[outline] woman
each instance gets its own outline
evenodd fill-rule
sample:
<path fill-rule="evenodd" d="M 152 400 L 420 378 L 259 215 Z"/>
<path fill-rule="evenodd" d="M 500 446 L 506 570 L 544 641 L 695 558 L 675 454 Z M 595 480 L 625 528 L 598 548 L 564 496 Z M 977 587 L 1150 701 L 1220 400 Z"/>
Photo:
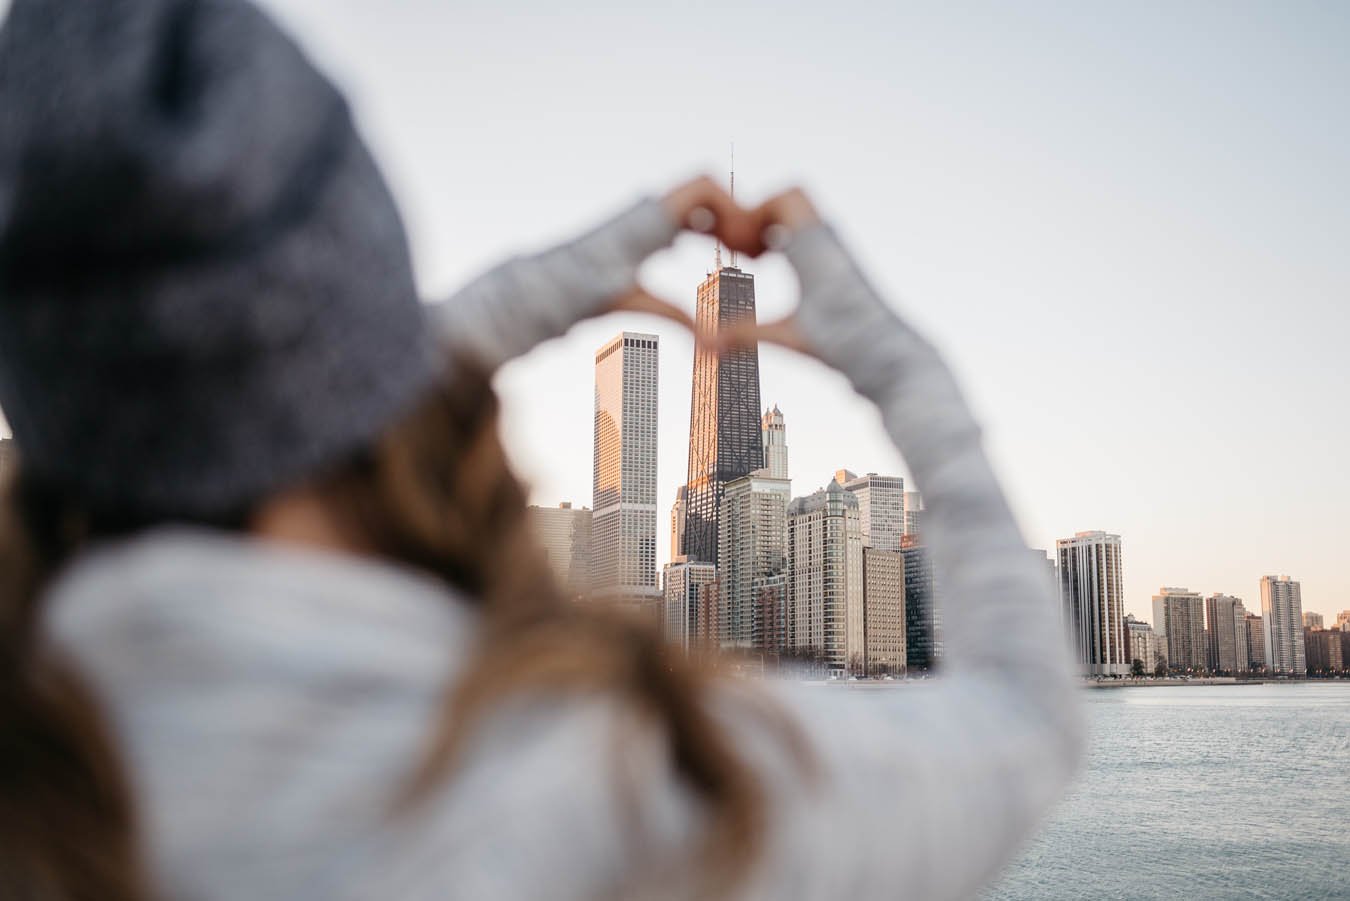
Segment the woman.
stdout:
<path fill-rule="evenodd" d="M 639 204 L 572 243 L 500 266 L 430 313 L 417 300 L 398 215 L 336 92 L 258 11 L 231 0 L 16 0 L 0 43 L 0 399 L 23 456 L 7 494 L 0 629 L 0 894 L 6 897 L 221 898 L 969 897 L 988 881 L 1062 791 L 1080 753 L 1077 704 L 1048 586 L 1022 542 L 950 373 L 935 352 L 878 298 L 806 198 L 794 190 L 746 212 L 704 179 Z M 588 317 L 628 308 L 687 318 L 636 288 L 637 265 L 693 222 L 750 255 L 772 234 L 801 278 L 801 308 L 785 321 L 710 337 L 724 344 L 773 340 L 833 365 L 876 405 L 927 497 L 926 527 L 947 606 L 947 675 L 938 686 L 864 695 L 721 683 L 673 658 L 641 627 L 564 605 L 528 535 L 523 496 L 501 453 L 488 375 L 495 366 Z"/>

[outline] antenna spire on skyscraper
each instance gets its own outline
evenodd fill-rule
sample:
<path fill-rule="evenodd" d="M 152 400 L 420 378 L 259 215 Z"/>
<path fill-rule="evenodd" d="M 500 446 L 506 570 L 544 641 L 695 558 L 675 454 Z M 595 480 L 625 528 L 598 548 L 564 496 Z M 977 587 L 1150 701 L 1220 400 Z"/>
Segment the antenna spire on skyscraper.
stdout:
<path fill-rule="evenodd" d="M 735 198 L 734 189 L 735 185 L 734 174 L 734 139 L 731 143 L 730 154 L 730 196 L 733 202 Z M 730 263 L 732 268 L 735 268 L 737 264 L 737 258 L 736 251 L 732 249 L 730 255 Z"/>

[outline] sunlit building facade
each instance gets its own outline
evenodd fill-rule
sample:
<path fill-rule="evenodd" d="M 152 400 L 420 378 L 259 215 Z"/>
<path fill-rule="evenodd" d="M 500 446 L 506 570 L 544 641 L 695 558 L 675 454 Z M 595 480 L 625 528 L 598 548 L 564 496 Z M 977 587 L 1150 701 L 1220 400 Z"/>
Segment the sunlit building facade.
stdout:
<path fill-rule="evenodd" d="M 595 356 L 592 545 L 592 595 L 596 600 L 656 608 L 661 597 L 656 575 L 658 336 L 624 331 L 599 349 Z"/>
<path fill-rule="evenodd" d="M 718 563 L 718 516 L 726 484 L 765 466 L 762 427 L 758 354 L 755 345 L 718 353 L 701 344 L 695 347 L 691 400 L 690 438 L 686 487 L 686 523 L 681 551 L 692 560 Z M 734 266 L 720 267 L 698 287 L 696 319 L 699 328 L 710 332 L 755 319 L 755 289 L 753 276 Z"/>

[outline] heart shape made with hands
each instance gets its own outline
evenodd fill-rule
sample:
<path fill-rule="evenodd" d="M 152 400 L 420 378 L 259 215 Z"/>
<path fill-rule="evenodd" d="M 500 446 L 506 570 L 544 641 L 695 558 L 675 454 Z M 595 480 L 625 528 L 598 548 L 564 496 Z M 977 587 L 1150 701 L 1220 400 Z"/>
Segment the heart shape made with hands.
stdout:
<path fill-rule="evenodd" d="M 663 197 L 661 202 L 672 219 L 684 229 L 712 236 L 732 250 L 753 257 L 783 247 L 794 232 L 819 222 L 819 216 L 809 198 L 798 188 L 789 189 L 752 208 L 742 207 L 711 178 L 704 176 L 678 186 Z M 648 313 L 671 320 L 689 329 L 698 341 L 719 352 L 764 341 L 774 343 L 802 352 L 808 351 L 795 314 L 770 323 L 746 323 L 712 333 L 699 329 L 686 311 L 638 286 L 615 300 L 607 310 Z"/>

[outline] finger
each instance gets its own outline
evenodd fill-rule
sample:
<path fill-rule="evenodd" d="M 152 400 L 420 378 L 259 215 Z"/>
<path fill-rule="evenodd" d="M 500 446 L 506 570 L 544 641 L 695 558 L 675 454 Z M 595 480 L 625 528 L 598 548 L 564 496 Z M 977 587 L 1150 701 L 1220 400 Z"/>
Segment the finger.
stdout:
<path fill-rule="evenodd" d="M 763 232 L 775 226 L 781 226 L 791 232 L 795 232 L 820 222 L 820 217 L 814 205 L 804 191 L 798 187 L 793 187 L 768 199 L 751 213 L 763 237 Z"/>
<path fill-rule="evenodd" d="M 754 211 L 743 208 L 718 184 L 708 176 L 701 176 L 677 187 L 667 194 L 663 201 L 672 218 L 684 228 L 716 237 L 730 249 L 753 257 L 763 253 L 767 248 L 763 239 L 763 229 Z"/>
<path fill-rule="evenodd" d="M 681 308 L 652 294 L 642 287 L 635 287 L 615 300 L 609 307 L 610 312 L 633 312 L 654 315 L 674 322 L 684 327 L 692 332 L 696 332 L 695 324 L 691 316 Z"/>

